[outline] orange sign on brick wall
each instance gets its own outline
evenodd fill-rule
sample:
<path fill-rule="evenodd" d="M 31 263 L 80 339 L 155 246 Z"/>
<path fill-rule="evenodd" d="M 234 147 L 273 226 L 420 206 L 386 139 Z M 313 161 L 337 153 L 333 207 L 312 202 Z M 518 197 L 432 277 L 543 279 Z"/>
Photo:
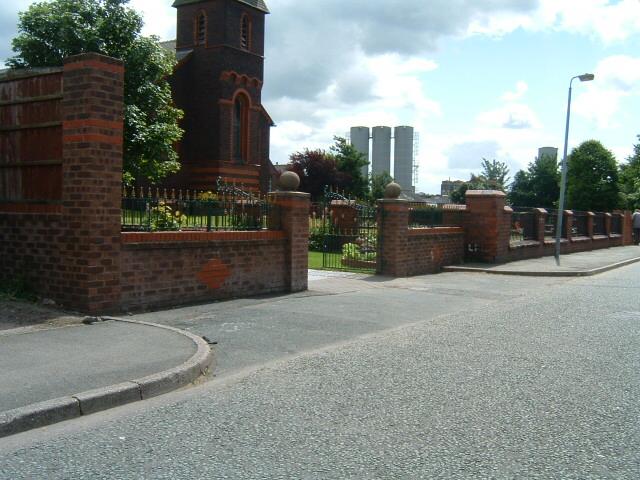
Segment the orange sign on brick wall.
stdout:
<path fill-rule="evenodd" d="M 231 272 L 227 266 L 219 259 L 213 259 L 207 263 L 197 275 L 198 280 L 204 284 L 212 290 L 215 290 L 221 287 L 225 280 L 230 276 Z"/>

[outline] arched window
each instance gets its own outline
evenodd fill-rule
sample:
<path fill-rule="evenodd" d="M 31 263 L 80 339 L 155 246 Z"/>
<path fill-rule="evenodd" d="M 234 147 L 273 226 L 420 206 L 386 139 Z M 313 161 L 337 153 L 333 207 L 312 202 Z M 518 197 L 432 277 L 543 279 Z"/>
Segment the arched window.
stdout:
<path fill-rule="evenodd" d="M 233 158 L 236 163 L 246 163 L 247 159 L 248 121 L 248 99 L 242 94 L 238 94 L 234 103 L 233 126 Z"/>
<path fill-rule="evenodd" d="M 248 14 L 243 14 L 241 21 L 241 31 L 240 38 L 241 48 L 245 50 L 250 50 L 250 23 Z"/>
<path fill-rule="evenodd" d="M 203 12 L 198 15 L 197 19 L 196 36 L 196 44 L 200 45 L 204 45 L 206 41 L 206 36 L 207 20 L 206 16 L 204 12 Z"/>

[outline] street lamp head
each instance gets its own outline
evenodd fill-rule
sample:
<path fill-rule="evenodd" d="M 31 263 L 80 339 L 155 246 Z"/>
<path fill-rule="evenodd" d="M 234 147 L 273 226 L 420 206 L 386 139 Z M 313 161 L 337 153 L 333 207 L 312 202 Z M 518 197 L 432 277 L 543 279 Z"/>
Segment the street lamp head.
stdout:
<path fill-rule="evenodd" d="M 586 73 L 577 77 L 582 81 L 580 82 L 590 81 L 594 80 L 595 77 L 594 74 Z"/>

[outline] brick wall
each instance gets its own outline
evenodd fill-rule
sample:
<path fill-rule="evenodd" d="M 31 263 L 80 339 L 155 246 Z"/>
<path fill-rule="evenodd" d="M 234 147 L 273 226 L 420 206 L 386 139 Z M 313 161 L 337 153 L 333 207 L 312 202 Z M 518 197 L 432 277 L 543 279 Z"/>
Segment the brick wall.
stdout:
<path fill-rule="evenodd" d="M 396 277 L 419 275 L 438 272 L 444 266 L 460 263 L 463 259 L 464 245 L 464 230 L 459 227 L 408 228 L 409 216 L 408 202 L 401 200 L 379 200 L 378 205 L 378 233 L 377 272 L 381 274 Z"/>
<path fill-rule="evenodd" d="M 408 276 L 439 272 L 443 266 L 453 265 L 462 263 L 464 256 L 464 230 L 459 227 L 438 227 L 434 228 L 422 228 L 410 229 L 408 233 L 408 250 L 412 259 L 408 264 L 407 272 Z"/>
<path fill-rule="evenodd" d="M 537 239 L 514 243 L 510 241 L 510 234 L 512 209 L 505 205 L 505 197 L 502 192 L 488 191 L 468 191 L 466 200 L 467 206 L 467 215 L 460 218 L 465 231 L 465 246 L 466 260 L 492 263 L 496 263 L 555 255 L 555 239 L 545 238 L 544 229 L 547 212 L 543 209 L 535 209 L 538 234 Z M 594 213 L 587 212 L 587 236 L 572 236 L 572 230 L 574 213 L 570 210 L 565 210 L 563 220 L 563 232 L 561 242 L 561 254 L 567 254 L 626 245 L 630 245 L 630 233 L 629 212 L 608 214 L 605 219 L 605 235 L 594 235 Z M 617 235 L 611 231 L 611 219 L 613 215 L 621 217 L 622 233 Z"/>
<path fill-rule="evenodd" d="M 295 192 L 279 192 L 271 197 L 276 207 L 270 231 L 252 232 L 208 232 L 121 233 L 121 190 L 123 134 L 123 66 L 119 61 L 95 54 L 84 54 L 66 59 L 62 73 L 64 86 L 60 100 L 60 138 L 55 141 L 62 145 L 60 199 L 24 202 L 0 201 L 0 281 L 24 279 L 35 292 L 64 306 L 89 313 L 98 313 L 172 305 L 190 302 L 280 292 L 300 291 L 307 288 L 307 264 L 309 195 Z M 16 116 L 2 116 L 2 132 L 12 129 L 10 119 Z"/>
<path fill-rule="evenodd" d="M 265 232 L 160 233 L 123 233 L 122 266 L 120 277 L 121 291 L 121 309 L 153 308 L 194 302 L 216 300 L 287 291 L 287 273 L 284 267 L 287 253 L 285 232 Z"/>
<path fill-rule="evenodd" d="M 0 224 L 2 231 L 0 238 L 3 268 L 0 277 L 4 281 L 24 278 L 39 294 L 49 297 L 66 306 L 89 312 L 109 310 L 115 307 L 119 295 L 118 286 L 120 227 L 120 190 L 122 171 L 122 115 L 124 70 L 121 62 L 94 53 L 67 58 L 62 71 L 62 91 L 54 100 L 59 102 L 59 137 L 51 141 L 52 147 L 42 146 L 41 151 L 55 150 L 61 145 L 61 193 L 57 200 L 32 199 L 27 203 L 0 201 Z M 3 118 L 3 130 L 21 125 L 18 116 Z M 22 149 L 15 161 L 31 160 L 27 150 Z M 21 89 L 14 89 L 11 98 L 19 100 Z M 30 73 L 32 79 L 39 76 L 38 71 Z"/>

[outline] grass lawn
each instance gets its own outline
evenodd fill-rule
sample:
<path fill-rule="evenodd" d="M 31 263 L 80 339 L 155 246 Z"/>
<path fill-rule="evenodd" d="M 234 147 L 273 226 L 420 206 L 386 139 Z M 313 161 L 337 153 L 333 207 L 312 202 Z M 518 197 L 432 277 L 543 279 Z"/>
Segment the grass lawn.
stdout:
<path fill-rule="evenodd" d="M 311 269 L 321 269 L 323 266 L 323 253 L 321 252 L 313 251 L 309 251 L 309 259 L 308 261 L 310 270 Z"/>

